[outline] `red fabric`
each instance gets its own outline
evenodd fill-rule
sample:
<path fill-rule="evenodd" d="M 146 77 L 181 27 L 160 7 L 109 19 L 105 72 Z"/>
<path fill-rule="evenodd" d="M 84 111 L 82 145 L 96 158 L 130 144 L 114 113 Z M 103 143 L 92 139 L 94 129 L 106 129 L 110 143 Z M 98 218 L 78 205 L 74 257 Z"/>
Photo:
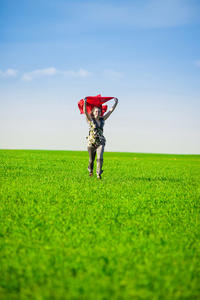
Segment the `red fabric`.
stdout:
<path fill-rule="evenodd" d="M 101 105 L 108 101 L 114 98 L 112 97 L 101 97 L 101 93 L 100 95 L 94 96 L 89 96 L 85 98 L 87 98 L 87 102 L 86 107 L 88 113 L 90 114 L 91 110 L 95 107 L 99 107 L 102 111 L 102 112 L 101 116 L 105 115 L 104 114 L 107 110 L 107 105 Z M 84 104 L 84 100 L 82 98 L 78 103 L 78 107 L 80 111 L 81 115 L 82 114 L 84 113 L 83 108 Z"/>

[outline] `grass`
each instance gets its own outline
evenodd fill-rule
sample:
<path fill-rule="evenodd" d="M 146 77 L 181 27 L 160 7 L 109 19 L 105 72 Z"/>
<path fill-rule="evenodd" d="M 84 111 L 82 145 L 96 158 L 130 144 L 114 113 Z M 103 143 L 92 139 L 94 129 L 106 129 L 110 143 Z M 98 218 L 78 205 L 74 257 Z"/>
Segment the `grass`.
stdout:
<path fill-rule="evenodd" d="M 168 155 L 121 153 L 105 153 L 102 180 L 98 180 L 96 176 L 89 178 L 87 169 L 88 157 L 87 152 L 59 151 L 44 151 L 0 150 L 1 162 L 0 215 L 0 298 L 4 300 L 47 299 L 149 299 L 200 299 L 200 204 L 200 155 Z"/>

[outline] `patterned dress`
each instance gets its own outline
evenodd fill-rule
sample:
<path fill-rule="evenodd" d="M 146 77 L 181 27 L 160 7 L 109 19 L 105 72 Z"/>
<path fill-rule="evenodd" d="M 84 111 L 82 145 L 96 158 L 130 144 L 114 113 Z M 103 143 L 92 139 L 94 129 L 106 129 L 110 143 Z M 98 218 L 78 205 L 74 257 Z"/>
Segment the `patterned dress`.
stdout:
<path fill-rule="evenodd" d="M 104 123 L 105 123 L 103 118 L 99 118 L 100 123 L 100 127 L 97 123 L 95 119 L 96 118 L 92 118 L 92 119 L 89 123 L 89 136 L 87 138 L 88 143 L 88 147 L 94 147 L 96 148 L 100 146 L 100 145 L 104 145 L 105 147 L 106 141 L 106 140 L 104 136 L 103 135 L 103 131 Z"/>

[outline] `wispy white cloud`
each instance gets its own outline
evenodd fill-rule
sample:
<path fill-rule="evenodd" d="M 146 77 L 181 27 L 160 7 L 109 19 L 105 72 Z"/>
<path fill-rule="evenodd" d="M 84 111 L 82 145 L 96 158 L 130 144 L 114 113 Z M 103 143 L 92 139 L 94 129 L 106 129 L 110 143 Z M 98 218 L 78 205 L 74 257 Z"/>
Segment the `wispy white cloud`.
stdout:
<path fill-rule="evenodd" d="M 88 71 L 83 69 L 80 69 L 76 72 L 72 70 L 66 71 L 60 71 L 58 72 L 62 75 L 68 76 L 79 77 L 87 77 L 91 75 L 92 75 L 92 73 Z"/>
<path fill-rule="evenodd" d="M 195 65 L 198 67 L 200 67 L 200 60 L 196 60 L 198 61 L 195 61 Z"/>
<path fill-rule="evenodd" d="M 117 72 L 113 70 L 107 70 L 103 71 L 103 76 L 110 80 L 117 80 L 123 77 L 123 74 L 119 72 Z"/>
<path fill-rule="evenodd" d="M 80 69 L 76 71 L 72 70 L 64 70 L 66 71 L 59 70 L 53 67 L 49 67 L 51 68 L 40 69 L 24 73 L 20 75 L 20 72 L 18 70 L 10 69 L 3 71 L 0 70 L 0 78 L 3 78 L 8 79 L 12 77 L 18 77 L 20 76 L 20 80 L 23 81 L 31 81 L 38 78 L 50 77 L 58 75 L 60 76 L 67 77 L 76 77 L 85 78 L 92 75 L 92 73 L 84 69 Z"/>
<path fill-rule="evenodd" d="M 57 75 L 73 77 L 86 77 L 91 75 L 92 74 L 88 71 L 83 69 L 79 69 L 77 72 L 72 70 L 62 71 L 52 67 L 51 68 L 47 68 L 39 70 L 35 70 L 30 72 L 24 73 L 21 78 L 22 81 L 31 81 L 37 78 L 44 77 L 49 77 Z"/>
<path fill-rule="evenodd" d="M 22 75 L 21 80 L 26 81 L 30 81 L 34 79 L 39 77 L 52 76 L 57 74 L 59 72 L 54 68 L 45 68 L 47 69 L 36 70 L 29 72 L 25 73 Z"/>
<path fill-rule="evenodd" d="M 0 69 L 0 77 L 6 78 L 10 77 L 14 77 L 18 76 L 19 73 L 18 70 L 12 69 L 8 69 L 5 71 L 1 71 Z"/>

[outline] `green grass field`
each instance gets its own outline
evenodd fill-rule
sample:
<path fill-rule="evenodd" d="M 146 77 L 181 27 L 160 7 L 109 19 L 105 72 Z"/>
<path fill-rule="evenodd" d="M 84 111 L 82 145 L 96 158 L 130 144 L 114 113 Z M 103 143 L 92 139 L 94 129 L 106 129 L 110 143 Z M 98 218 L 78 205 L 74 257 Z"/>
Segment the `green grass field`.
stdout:
<path fill-rule="evenodd" d="M 104 299 L 200 299 L 200 155 L 168 155 L 121 153 L 105 153 L 102 180 L 98 180 L 96 176 L 89 178 L 87 169 L 88 152 L 0 150 L 1 167 L 0 210 L 0 300 L 49 299 Z"/>

